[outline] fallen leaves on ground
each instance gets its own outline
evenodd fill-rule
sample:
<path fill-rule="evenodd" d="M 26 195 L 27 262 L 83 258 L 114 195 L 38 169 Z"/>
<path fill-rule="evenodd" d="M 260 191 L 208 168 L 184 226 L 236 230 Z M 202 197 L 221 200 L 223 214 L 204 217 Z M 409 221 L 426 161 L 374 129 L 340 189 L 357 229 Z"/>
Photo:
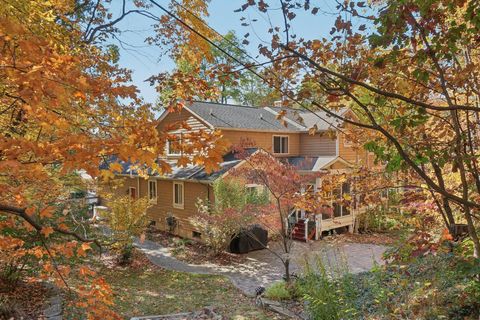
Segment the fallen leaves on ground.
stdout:
<path fill-rule="evenodd" d="M 340 242 L 359 243 L 367 244 L 386 245 L 390 245 L 395 242 L 395 238 L 388 234 L 377 233 L 359 234 L 344 233 L 340 234 L 326 236 L 320 241 L 331 242 L 335 242 L 342 243 Z"/>
<path fill-rule="evenodd" d="M 39 319 L 44 309 L 48 299 L 51 294 L 50 290 L 41 282 L 20 282 L 16 284 L 14 288 L 10 291 L 3 290 L 3 289 L 8 287 L 6 283 L 3 283 L 0 279 L 0 288 L 2 288 L 0 295 L 0 308 L 1 310 L 0 317 L 5 316 L 9 318 L 28 320 Z M 7 311 L 11 311 L 12 314 L 3 315 Z"/>
<path fill-rule="evenodd" d="M 243 263 L 246 259 L 245 255 L 234 254 L 227 252 L 222 252 L 216 255 L 212 254 L 210 249 L 204 244 L 191 240 L 184 239 L 160 230 L 150 230 L 147 234 L 147 238 L 152 241 L 159 243 L 161 245 L 170 249 L 173 256 L 179 260 L 192 264 L 198 264 L 213 263 L 219 265 L 229 265 Z"/>

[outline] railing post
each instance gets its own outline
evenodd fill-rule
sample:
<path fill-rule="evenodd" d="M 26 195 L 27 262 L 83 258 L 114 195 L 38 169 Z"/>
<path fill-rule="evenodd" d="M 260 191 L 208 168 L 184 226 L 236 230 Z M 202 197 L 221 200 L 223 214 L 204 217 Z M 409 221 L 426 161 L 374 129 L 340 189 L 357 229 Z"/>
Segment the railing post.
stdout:
<path fill-rule="evenodd" d="M 315 240 L 319 240 L 321 232 L 320 229 L 321 214 L 319 215 L 315 215 Z M 320 220 L 319 218 L 320 216 Z"/>

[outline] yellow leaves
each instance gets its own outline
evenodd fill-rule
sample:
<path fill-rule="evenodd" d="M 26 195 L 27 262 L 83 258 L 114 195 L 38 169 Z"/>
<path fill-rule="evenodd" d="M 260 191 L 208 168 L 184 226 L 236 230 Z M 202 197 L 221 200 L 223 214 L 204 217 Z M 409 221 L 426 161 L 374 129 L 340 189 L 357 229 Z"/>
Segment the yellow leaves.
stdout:
<path fill-rule="evenodd" d="M 113 163 L 112 162 L 109 166 L 109 169 L 113 172 L 118 172 L 116 173 L 122 172 L 123 168 L 121 164 L 117 162 Z"/>
<path fill-rule="evenodd" d="M 315 125 L 308 129 L 309 136 L 310 135 L 315 135 L 318 130 L 318 128 L 316 124 Z"/>
<path fill-rule="evenodd" d="M 54 231 L 54 229 L 52 227 L 48 226 L 44 227 L 40 230 L 41 234 L 45 236 L 46 238 L 50 236 Z"/>
<path fill-rule="evenodd" d="M 82 100 L 86 100 L 86 96 L 84 92 L 80 91 L 76 91 L 74 94 L 74 97 Z"/>
<path fill-rule="evenodd" d="M 115 178 L 114 172 L 113 174 L 112 171 L 108 170 L 102 170 L 101 169 L 100 174 L 103 180 L 107 181 Z"/>

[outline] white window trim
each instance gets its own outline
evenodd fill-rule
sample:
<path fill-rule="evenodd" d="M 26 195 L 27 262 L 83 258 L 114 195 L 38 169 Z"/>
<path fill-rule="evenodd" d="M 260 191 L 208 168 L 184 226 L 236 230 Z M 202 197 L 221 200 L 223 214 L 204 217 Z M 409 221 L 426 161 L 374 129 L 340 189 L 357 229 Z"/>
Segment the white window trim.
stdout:
<path fill-rule="evenodd" d="M 341 155 L 339 153 L 339 145 L 340 135 L 337 131 L 336 136 L 336 156 L 337 156 Z"/>
<path fill-rule="evenodd" d="M 262 185 L 253 183 L 251 184 L 245 184 L 244 186 L 245 190 L 250 189 L 248 188 L 252 188 L 256 189 L 257 194 L 258 193 L 262 191 L 263 191 Z"/>
<path fill-rule="evenodd" d="M 172 198 L 172 203 L 174 208 L 180 209 L 184 209 L 185 198 L 184 197 L 184 183 L 179 181 L 174 181 L 172 185 L 172 192 L 173 190 Z M 181 191 L 182 189 L 182 202 L 181 204 L 175 203 L 175 185 L 180 185 L 182 186 Z"/>
<path fill-rule="evenodd" d="M 170 153 L 170 142 L 168 139 L 166 142 L 166 152 L 167 156 L 180 156 L 182 155 L 182 151 L 181 150 L 177 153 Z"/>
<path fill-rule="evenodd" d="M 286 155 L 290 154 L 290 136 L 288 135 L 272 135 L 272 152 L 273 154 L 282 155 Z M 287 139 L 287 147 L 288 151 L 285 153 L 286 152 L 281 152 L 277 153 L 274 148 L 275 144 L 274 143 L 275 137 L 281 137 L 279 138 L 286 137 Z M 280 142 L 280 148 L 282 145 Z M 281 142 L 281 140 L 279 141 Z"/>
<path fill-rule="evenodd" d="M 158 194 L 158 185 L 157 180 L 148 180 L 148 198 L 151 203 L 157 204 Z M 150 185 L 151 183 L 155 183 L 155 195 L 153 199 L 151 198 L 150 197 L 151 192 L 150 194 L 151 189 Z"/>
<path fill-rule="evenodd" d="M 137 189 L 136 187 L 129 187 L 128 190 L 128 194 L 131 198 L 132 196 L 132 189 L 135 190 L 135 196 L 136 197 L 132 198 L 136 200 L 138 198 Z"/>

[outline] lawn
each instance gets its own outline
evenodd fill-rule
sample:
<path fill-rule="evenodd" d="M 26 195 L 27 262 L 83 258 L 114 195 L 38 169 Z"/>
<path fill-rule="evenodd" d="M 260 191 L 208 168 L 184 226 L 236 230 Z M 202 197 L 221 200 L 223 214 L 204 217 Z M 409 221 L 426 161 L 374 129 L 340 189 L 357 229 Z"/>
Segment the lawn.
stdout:
<path fill-rule="evenodd" d="M 176 272 L 155 268 L 148 268 L 136 271 L 124 270 L 110 271 L 105 275 L 107 280 L 112 286 L 116 295 L 116 308 L 118 312 L 126 317 L 148 315 L 155 315 L 180 312 L 195 311 L 207 306 L 212 306 L 221 314 L 230 319 L 271 319 L 272 315 L 268 315 L 260 309 L 256 307 L 253 300 L 242 295 L 226 278 L 219 276 L 191 274 Z"/>
<path fill-rule="evenodd" d="M 104 277 L 113 289 L 115 301 L 114 310 L 127 319 L 134 316 L 160 315 L 164 314 L 197 311 L 201 310 L 205 307 L 213 307 L 216 313 L 220 314 L 226 319 L 282 319 L 276 315 L 257 307 L 253 298 L 246 297 L 223 276 L 205 275 L 177 272 L 163 269 L 151 264 L 146 257 L 137 252 L 133 265 L 129 267 L 121 267 L 98 261 L 93 262 L 99 275 Z"/>

